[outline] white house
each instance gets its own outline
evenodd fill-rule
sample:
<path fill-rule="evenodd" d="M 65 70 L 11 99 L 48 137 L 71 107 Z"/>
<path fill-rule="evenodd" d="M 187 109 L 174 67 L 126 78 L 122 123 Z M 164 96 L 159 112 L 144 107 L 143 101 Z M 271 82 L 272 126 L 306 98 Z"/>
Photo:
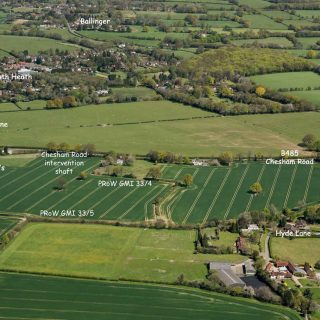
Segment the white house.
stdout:
<path fill-rule="evenodd" d="M 122 159 L 117 159 L 116 164 L 119 165 L 123 165 L 124 164 L 124 160 Z"/>
<path fill-rule="evenodd" d="M 257 224 L 249 224 L 248 226 L 248 230 L 251 231 L 258 231 L 260 229 Z"/>
<path fill-rule="evenodd" d="M 203 160 L 193 159 L 192 160 L 192 164 L 195 166 L 208 166 L 208 163 Z"/>

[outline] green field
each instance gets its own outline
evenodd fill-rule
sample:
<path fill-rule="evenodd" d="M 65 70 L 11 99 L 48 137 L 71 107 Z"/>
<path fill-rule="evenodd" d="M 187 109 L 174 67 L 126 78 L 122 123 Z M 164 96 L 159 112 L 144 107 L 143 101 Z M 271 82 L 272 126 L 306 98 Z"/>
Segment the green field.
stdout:
<path fill-rule="evenodd" d="M 168 319 L 173 318 L 177 320 L 192 319 L 206 320 L 210 319 L 239 320 L 254 320 L 258 317 L 262 320 L 296 320 L 300 319 L 297 313 L 289 309 L 273 305 L 259 303 L 253 300 L 237 298 L 215 293 L 210 293 L 198 290 L 170 286 L 149 285 L 120 282 L 105 282 L 53 277 L 48 277 L 18 274 L 0 273 L 0 301 L 1 315 L 4 319 L 47 320 L 57 319 L 72 320 L 100 320 L 111 319 L 115 320 Z"/>
<path fill-rule="evenodd" d="M 13 111 L 17 111 L 20 109 L 14 104 L 9 102 L 7 103 L 0 103 L 0 112 Z"/>
<path fill-rule="evenodd" d="M 248 21 L 249 21 L 250 25 L 250 28 L 255 28 L 259 29 L 261 28 L 266 29 L 270 29 L 270 30 L 274 29 L 279 30 L 285 30 L 288 28 L 284 24 L 278 23 L 266 16 L 259 14 L 253 14 L 251 15 L 244 15 L 243 18 Z M 255 1 L 257 0 L 252 0 Z"/>
<path fill-rule="evenodd" d="M 257 39 L 248 39 L 236 40 L 232 41 L 233 44 L 240 45 L 254 44 L 255 43 L 268 45 L 269 44 L 274 44 L 284 48 L 291 47 L 293 46 L 292 42 L 290 42 L 287 38 L 283 37 L 267 37 L 269 38 Z"/>
<path fill-rule="evenodd" d="M 311 72 L 286 72 L 284 73 L 277 73 L 262 75 L 254 76 L 250 77 L 255 83 L 260 84 L 272 89 L 289 88 L 295 88 L 320 87 L 320 76 L 315 73 Z"/>
<path fill-rule="evenodd" d="M 22 167 L 26 165 L 33 160 L 39 155 L 36 154 L 27 154 L 23 155 L 9 155 L 1 157 L 0 158 L 0 165 L 2 165 L 8 167 Z"/>
<path fill-rule="evenodd" d="M 30 110 L 39 109 L 44 109 L 46 106 L 46 101 L 44 100 L 33 100 L 35 101 L 25 102 L 19 102 L 17 103 L 20 108 L 24 110 L 27 110 L 32 109 Z"/>
<path fill-rule="evenodd" d="M 304 17 L 309 18 L 313 18 L 320 17 L 320 10 L 296 10 L 296 14 L 301 16 Z"/>
<path fill-rule="evenodd" d="M 252 152 L 262 152 L 268 154 L 279 155 L 279 149 L 295 149 L 305 134 L 311 132 L 320 136 L 320 129 L 319 125 L 320 113 L 300 113 L 228 117 L 220 117 L 159 122 L 159 120 L 169 120 L 211 116 L 215 114 L 180 104 L 162 101 L 144 102 L 87 106 L 73 109 L 49 111 L 43 110 L 28 112 L 8 112 L 2 114 L 2 121 L 9 123 L 9 128 L 0 132 L 0 145 L 33 146 L 44 146 L 51 141 L 61 142 L 65 141 L 72 145 L 81 144 L 89 142 L 96 144 L 98 150 L 105 151 L 112 150 L 137 154 L 145 154 L 152 149 L 176 152 L 185 155 L 195 156 L 199 155 L 206 156 L 217 155 L 226 150 L 243 153 Z M 145 122 L 118 126 L 106 124 L 124 123 Z M 295 126 L 289 125 L 295 122 Z"/>
<path fill-rule="evenodd" d="M 89 158 L 82 167 L 73 168 L 73 174 L 65 175 L 67 186 L 64 190 L 59 192 L 55 190 L 60 176 L 54 173 L 57 167 L 48 167 L 43 165 L 43 159 L 38 159 L 31 162 L 26 166 L 18 168 L 8 167 L 0 177 L 0 192 L 5 190 L 6 194 L 0 200 L 0 211 L 7 212 L 26 212 L 39 215 L 42 210 L 49 210 L 53 216 L 61 216 L 62 210 L 75 210 L 77 215 L 79 210 L 94 210 L 93 219 L 140 221 L 154 218 L 153 205 L 156 199 L 161 200 L 160 211 L 176 222 L 183 223 L 197 223 L 204 222 L 214 219 L 235 218 L 242 212 L 252 210 L 262 210 L 272 204 L 279 209 L 287 207 L 296 207 L 299 202 L 309 203 L 318 202 L 320 198 L 317 182 L 320 176 L 320 170 L 319 166 L 287 165 L 265 165 L 258 163 L 253 163 L 238 165 L 228 168 L 217 168 L 209 167 L 197 168 L 193 166 L 164 166 L 163 171 L 163 179 L 181 181 L 186 173 L 194 175 L 194 184 L 190 188 L 176 187 L 164 182 L 152 182 L 152 185 L 138 186 L 135 181 L 132 186 L 121 186 L 120 181 L 131 181 L 129 179 L 90 175 L 86 180 L 82 181 L 77 179 L 80 172 L 84 170 L 90 172 L 98 166 L 99 159 Z M 252 183 L 260 181 L 263 187 L 263 192 L 258 196 L 251 195 L 248 191 Z M 100 187 L 99 180 L 111 182 L 115 185 L 107 187 Z"/>
<path fill-rule="evenodd" d="M 269 2 L 262 0 L 239 0 L 239 2 L 241 5 L 245 5 L 249 6 L 253 8 L 256 8 L 261 9 L 269 6 L 270 4 Z"/>
<path fill-rule="evenodd" d="M 309 49 L 311 45 L 312 46 L 316 44 L 319 40 L 319 38 L 317 37 L 310 37 L 306 38 L 298 38 L 298 41 L 302 43 L 303 44 L 303 48 L 308 49 Z"/>
<path fill-rule="evenodd" d="M 123 97 L 137 97 L 138 99 L 149 100 L 154 100 L 158 97 L 161 97 L 154 90 L 144 87 L 134 87 L 136 88 L 130 87 L 123 87 L 121 88 L 113 88 L 112 91 L 112 95 L 116 95 L 114 96 L 120 95 Z M 170 111 L 169 109 L 168 112 Z"/>
<path fill-rule="evenodd" d="M 1 236 L 10 230 L 18 221 L 17 219 L 12 218 L 5 216 L 0 216 L 0 236 Z"/>
<path fill-rule="evenodd" d="M 286 259 L 298 264 L 303 264 L 306 262 L 310 263 L 313 267 L 314 263 L 319 260 L 320 252 L 320 238 L 295 238 L 291 240 L 287 238 L 276 237 L 272 237 L 271 242 L 271 257 L 277 257 L 281 259 Z"/>
<path fill-rule="evenodd" d="M 59 275 L 72 275 L 80 277 L 99 278 L 118 280 L 119 279 L 141 280 L 159 282 L 174 282 L 182 272 L 188 280 L 204 279 L 207 272 L 206 262 L 211 261 L 243 262 L 246 258 L 237 254 L 221 255 L 193 254 L 194 248 L 195 230 L 186 231 L 160 230 L 137 228 L 131 228 L 97 225 L 80 225 L 44 223 L 31 223 L 24 230 L 11 244 L 7 249 L 0 254 L 0 269 L 18 271 Z"/>
<path fill-rule="evenodd" d="M 0 35 L 0 49 L 8 51 L 15 51 L 20 52 L 18 51 L 28 50 L 30 54 L 34 54 L 40 51 L 43 51 L 51 49 L 55 49 L 72 51 L 79 50 L 81 47 L 71 44 L 65 43 L 51 39 L 32 37 L 15 36 L 9 35 Z"/>
<path fill-rule="evenodd" d="M 310 101 L 312 103 L 320 108 L 320 90 L 314 90 L 310 91 L 301 91 L 289 92 L 288 94 L 299 97 L 299 98 Z"/>
<path fill-rule="evenodd" d="M 173 197 L 166 201 L 163 207 L 169 217 L 178 222 L 187 223 L 205 222 L 216 218 L 220 219 L 235 218 L 242 212 L 257 210 L 261 210 L 268 207 L 272 204 L 279 209 L 288 207 L 292 208 L 297 206 L 299 201 L 303 201 L 307 203 L 320 200 L 320 191 L 317 185 L 320 175 L 320 167 L 316 167 L 300 165 L 264 165 L 255 163 L 251 163 L 246 165 L 241 165 L 231 168 L 195 168 L 185 167 L 180 170 L 176 167 L 167 167 L 164 171 L 165 178 L 170 179 L 170 178 L 181 179 L 185 174 L 189 173 L 193 175 L 194 179 L 194 185 L 188 190 L 182 188 L 177 190 Z M 263 189 L 262 193 L 257 196 L 251 195 L 248 191 L 251 185 L 256 181 L 260 181 Z"/>

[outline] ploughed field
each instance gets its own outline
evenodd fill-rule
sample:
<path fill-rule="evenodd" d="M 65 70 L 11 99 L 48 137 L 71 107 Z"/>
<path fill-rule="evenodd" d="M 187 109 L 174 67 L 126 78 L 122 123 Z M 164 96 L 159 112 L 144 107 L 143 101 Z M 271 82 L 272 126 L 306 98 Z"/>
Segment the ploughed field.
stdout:
<path fill-rule="evenodd" d="M 294 311 L 278 306 L 274 306 L 243 299 L 231 297 L 216 293 L 205 293 L 198 290 L 184 289 L 176 287 L 136 284 L 103 282 L 64 278 L 0 273 L 0 299 L 1 317 L 8 319 L 20 319 L 33 320 L 38 319 L 47 320 L 52 319 L 77 320 L 128 319 L 132 320 L 139 319 L 158 319 L 169 318 L 174 314 L 174 319 L 199 319 L 254 320 L 258 317 L 262 320 L 289 320 L 300 319 Z"/>
<path fill-rule="evenodd" d="M 158 200 L 160 210 L 175 222 L 182 223 L 199 223 L 209 221 L 216 218 L 221 219 L 235 218 L 244 211 L 261 210 L 273 204 L 279 209 L 286 208 L 292 208 L 302 204 L 314 203 L 320 201 L 320 190 L 319 186 L 320 170 L 319 165 L 267 165 L 263 163 L 253 162 L 242 164 L 235 164 L 230 167 L 203 167 L 171 165 L 162 165 L 162 178 L 159 182 L 110 177 L 105 175 L 95 176 L 91 174 L 84 180 L 78 180 L 80 172 L 85 171 L 91 173 L 93 169 L 98 167 L 100 159 L 96 158 L 82 159 L 84 166 L 72 167 L 73 173 L 62 176 L 66 183 L 64 190 L 57 190 L 61 176 L 55 172 L 59 168 L 45 166 L 43 158 L 37 158 L 24 167 L 8 167 L 0 176 L 0 191 L 2 195 L 0 201 L 0 211 L 4 212 L 41 214 L 56 217 L 72 217 L 93 219 L 138 221 L 154 219 L 154 203 Z M 189 173 L 194 177 L 193 185 L 187 188 L 174 185 L 173 181 L 182 181 L 184 176 Z M 263 189 L 261 193 L 255 196 L 249 192 L 250 186 L 259 180 Z M 65 170 L 66 166 L 59 169 Z"/>

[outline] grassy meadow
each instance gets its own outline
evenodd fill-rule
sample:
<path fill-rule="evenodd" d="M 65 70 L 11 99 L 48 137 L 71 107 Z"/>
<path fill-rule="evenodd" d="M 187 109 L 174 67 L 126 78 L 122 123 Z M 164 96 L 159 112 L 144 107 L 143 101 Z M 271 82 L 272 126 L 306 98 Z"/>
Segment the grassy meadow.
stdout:
<path fill-rule="evenodd" d="M 193 255 L 195 234 L 195 230 L 183 231 L 160 230 L 92 225 L 80 225 L 31 223 L 24 230 L 0 256 L 0 269 L 19 271 L 83 277 L 102 278 L 117 280 L 122 279 L 154 281 L 159 282 L 174 282 L 182 272 L 188 280 L 203 279 L 207 272 L 206 263 L 211 260 L 220 261 L 241 262 L 246 258 L 236 254 L 232 255 Z"/>
<path fill-rule="evenodd" d="M 39 51 L 43 51 L 51 49 L 55 50 L 55 49 L 71 51 L 79 50 L 80 47 L 72 44 L 64 43 L 60 41 L 45 38 L 29 37 L 18 36 L 6 35 L 0 35 L 0 49 L 8 51 L 13 51 L 20 52 L 18 51 L 28 50 L 30 54 L 35 54 L 39 52 Z"/>
<path fill-rule="evenodd" d="M 277 237 L 272 237 L 271 242 L 271 257 L 277 257 L 281 259 L 293 261 L 295 263 L 299 264 L 303 264 L 306 262 L 310 263 L 313 266 L 318 259 L 319 261 L 320 251 L 320 238 L 295 238 L 291 240 L 287 238 Z"/>
<path fill-rule="evenodd" d="M 295 149 L 305 134 L 310 132 L 320 136 L 319 113 L 301 113 L 228 117 L 198 118 L 216 115 L 214 114 L 180 104 L 163 101 L 98 105 L 88 106 L 72 109 L 57 110 L 51 111 L 42 110 L 30 112 L 8 112 L 2 114 L 2 121 L 10 123 L 9 128 L 0 131 L 0 145 L 39 146 L 44 146 L 51 141 L 59 143 L 64 141 L 72 145 L 87 143 L 94 143 L 98 150 L 104 151 L 113 150 L 120 152 L 129 152 L 135 154 L 145 154 L 152 149 L 170 151 L 192 156 L 201 155 L 205 156 L 218 155 L 221 151 L 229 150 L 235 153 L 259 152 L 278 155 L 281 149 Z M 137 123 L 118 126 L 117 123 Z M 160 120 L 175 120 L 173 121 L 158 121 Z M 117 139 L 113 139 L 116 135 Z"/>
<path fill-rule="evenodd" d="M 272 89 L 289 88 L 304 88 L 311 87 L 311 88 L 315 87 L 320 86 L 320 76 L 315 73 L 311 72 L 287 72 L 285 73 L 277 73 L 262 75 L 255 76 L 249 77 L 256 83 L 265 86 Z"/>

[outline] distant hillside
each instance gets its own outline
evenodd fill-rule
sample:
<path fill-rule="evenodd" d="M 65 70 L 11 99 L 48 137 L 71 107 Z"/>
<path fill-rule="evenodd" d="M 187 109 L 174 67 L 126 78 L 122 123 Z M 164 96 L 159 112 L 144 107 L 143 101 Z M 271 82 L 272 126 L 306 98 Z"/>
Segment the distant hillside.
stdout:
<path fill-rule="evenodd" d="M 284 51 L 270 49 L 254 48 L 223 47 L 218 49 L 208 51 L 188 60 L 182 62 L 178 68 L 178 73 L 183 76 L 194 79 L 199 78 L 204 74 L 211 75 L 219 79 L 224 78 L 232 79 L 236 75 L 248 76 L 252 75 L 279 72 L 302 71 L 311 70 L 315 68 L 315 66 L 312 62 L 302 58 L 292 56 Z"/>

